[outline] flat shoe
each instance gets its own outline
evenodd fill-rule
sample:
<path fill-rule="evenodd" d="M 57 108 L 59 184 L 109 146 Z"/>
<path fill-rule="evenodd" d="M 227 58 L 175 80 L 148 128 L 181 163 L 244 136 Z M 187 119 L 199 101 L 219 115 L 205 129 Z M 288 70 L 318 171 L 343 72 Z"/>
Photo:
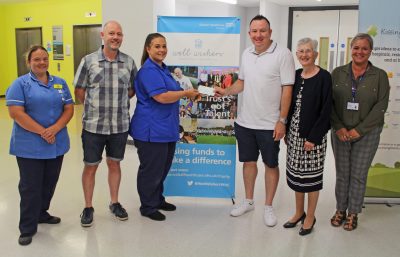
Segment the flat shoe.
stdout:
<path fill-rule="evenodd" d="M 157 208 L 164 211 L 174 211 L 176 210 L 176 206 L 170 203 L 166 202 L 163 203 Z"/>
<path fill-rule="evenodd" d="M 29 245 L 32 241 L 32 239 L 33 235 L 31 234 L 24 234 L 24 233 L 20 235 L 18 239 L 18 243 L 23 246 Z"/>
<path fill-rule="evenodd" d="M 41 224 L 59 224 L 61 222 L 61 218 L 54 216 L 49 216 L 48 218 L 44 219 L 40 219 L 38 223 Z"/>
<path fill-rule="evenodd" d="M 142 215 L 156 221 L 162 221 L 166 219 L 165 215 L 158 211 L 155 212 L 147 215 Z"/>

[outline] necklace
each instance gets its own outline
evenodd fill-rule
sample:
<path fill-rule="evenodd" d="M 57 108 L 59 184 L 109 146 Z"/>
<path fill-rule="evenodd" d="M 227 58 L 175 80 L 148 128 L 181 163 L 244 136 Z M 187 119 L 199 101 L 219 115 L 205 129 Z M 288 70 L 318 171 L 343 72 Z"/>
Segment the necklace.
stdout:
<path fill-rule="evenodd" d="M 306 72 L 305 73 L 304 68 L 301 74 L 301 80 L 302 78 L 301 84 L 304 85 L 305 79 L 311 78 L 312 77 L 317 73 L 318 69 L 318 67 L 317 66 L 313 66 L 310 71 Z"/>
<path fill-rule="evenodd" d="M 310 69 L 311 70 L 305 71 L 304 68 L 301 74 L 302 77 L 306 78 L 306 79 L 311 77 L 315 75 L 317 68 L 318 70 L 317 66 L 315 66 Z"/>

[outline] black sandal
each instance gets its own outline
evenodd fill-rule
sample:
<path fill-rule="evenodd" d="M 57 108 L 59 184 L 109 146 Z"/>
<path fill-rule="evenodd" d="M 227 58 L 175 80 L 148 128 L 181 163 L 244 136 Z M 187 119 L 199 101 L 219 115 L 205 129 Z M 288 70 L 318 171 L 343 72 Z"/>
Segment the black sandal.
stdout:
<path fill-rule="evenodd" d="M 337 227 L 341 226 L 346 219 L 346 211 L 341 211 L 337 210 L 331 219 L 331 225 L 335 227 Z"/>
<path fill-rule="evenodd" d="M 357 228 L 358 222 L 358 218 L 357 214 L 348 214 L 348 215 L 344 224 L 343 228 L 347 231 L 351 231 Z"/>

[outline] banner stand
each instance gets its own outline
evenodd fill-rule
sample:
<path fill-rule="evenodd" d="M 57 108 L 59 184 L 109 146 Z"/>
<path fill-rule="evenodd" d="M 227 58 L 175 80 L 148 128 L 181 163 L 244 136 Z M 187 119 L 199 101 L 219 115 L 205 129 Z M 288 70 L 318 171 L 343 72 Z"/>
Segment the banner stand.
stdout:
<path fill-rule="evenodd" d="M 394 205 L 400 205 L 400 199 L 398 198 L 379 198 L 369 197 L 365 197 L 364 200 L 364 205 L 368 204 L 383 204 L 389 207 L 391 207 Z M 363 206 L 363 207 L 364 208 L 366 206 Z"/>
<path fill-rule="evenodd" d="M 234 127 L 234 120 L 237 114 L 237 96 L 215 97 L 214 92 L 214 87 L 227 88 L 232 86 L 239 76 L 240 48 L 240 17 L 198 17 L 158 16 L 157 23 L 157 31 L 165 36 L 168 46 L 168 54 L 165 61 L 171 74 L 183 90 L 197 89 L 201 94 L 194 99 L 181 98 L 179 104 L 179 114 L 180 124 L 179 131 L 180 139 L 176 146 L 171 168 L 164 183 L 164 196 L 177 196 L 215 198 L 230 198 L 234 204 L 235 190 L 236 160 L 236 143 Z"/>
<path fill-rule="evenodd" d="M 368 0 L 360 0 L 359 7 L 359 32 L 363 32 L 369 34 L 373 39 L 373 50 L 369 59 L 372 64 L 386 71 L 391 89 L 388 109 L 385 114 L 385 121 L 378 148 L 368 174 L 365 196 L 364 200 L 366 204 L 371 204 L 380 203 L 389 206 L 400 203 L 400 140 L 398 136 L 400 127 L 400 72 L 400 43 L 399 39 L 400 31 L 400 25 L 397 20 L 400 3 L 398 0 L 386 0 L 384 5 L 380 1 Z"/>

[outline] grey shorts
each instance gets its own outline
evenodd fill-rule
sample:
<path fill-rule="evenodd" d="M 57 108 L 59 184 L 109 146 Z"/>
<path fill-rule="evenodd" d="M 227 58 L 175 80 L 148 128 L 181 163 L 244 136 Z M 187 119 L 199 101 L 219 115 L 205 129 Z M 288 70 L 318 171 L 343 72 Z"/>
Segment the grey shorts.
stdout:
<path fill-rule="evenodd" d="M 121 161 L 124 157 L 125 149 L 127 141 L 128 132 L 106 135 L 92 133 L 82 129 L 82 136 L 81 134 L 82 141 L 82 145 L 84 154 L 84 158 L 83 160 L 86 165 L 96 165 L 100 163 L 102 159 L 102 155 L 105 147 L 107 158 L 117 161 Z"/>

